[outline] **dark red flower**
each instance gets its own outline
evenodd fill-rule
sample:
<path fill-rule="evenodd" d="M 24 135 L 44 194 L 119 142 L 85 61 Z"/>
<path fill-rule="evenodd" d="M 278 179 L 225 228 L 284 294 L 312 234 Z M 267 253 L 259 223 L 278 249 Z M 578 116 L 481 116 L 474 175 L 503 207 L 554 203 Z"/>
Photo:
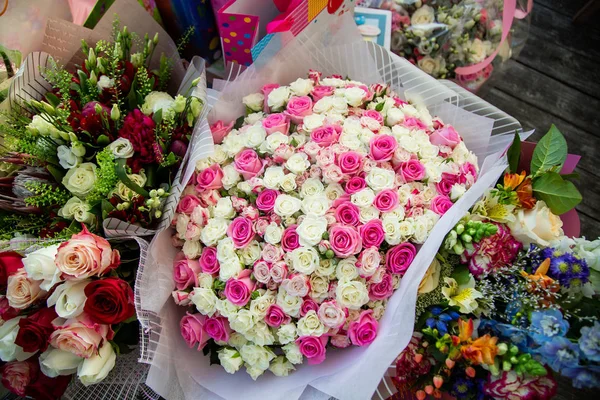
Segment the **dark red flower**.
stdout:
<path fill-rule="evenodd" d="M 125 118 L 122 127 L 119 132 L 119 136 L 128 139 L 131 143 L 136 154 L 130 158 L 132 171 L 136 174 L 141 169 L 143 164 L 147 164 L 152 163 L 155 159 L 155 154 L 153 146 L 155 142 L 155 136 L 154 132 L 155 124 L 151 118 L 143 114 L 139 109 L 135 109 L 128 114 Z"/>
<path fill-rule="evenodd" d="M 36 380 L 40 374 L 38 360 L 37 358 L 31 358 L 27 360 L 19 362 L 11 362 L 7 363 L 0 368 L 0 374 L 2 378 L 2 385 L 11 392 L 20 396 L 25 396 L 28 386 Z"/>
<path fill-rule="evenodd" d="M 22 257 L 19 253 L 12 251 L 0 252 L 0 286 L 6 286 L 8 277 L 16 272 L 23 267 Z"/>
<path fill-rule="evenodd" d="M 48 340 L 54 329 L 51 322 L 58 317 L 54 308 L 54 307 L 41 309 L 35 313 L 30 315 L 26 318 L 22 318 L 19 322 L 19 330 L 16 338 L 15 343 L 23 348 L 24 351 L 32 353 L 36 351 L 44 352 L 48 346 Z"/>
<path fill-rule="evenodd" d="M 20 310 L 10 307 L 8 300 L 5 296 L 0 296 L 0 318 L 2 318 L 2 320 L 7 321 L 10 319 L 14 318 L 18 315 L 19 315 Z"/>
<path fill-rule="evenodd" d="M 124 321 L 131 317 L 135 314 L 133 290 L 126 281 L 118 278 L 106 278 L 89 283 L 84 290 L 87 299 L 84 308 L 84 312 L 95 322 L 102 324 L 116 324 Z"/>
<path fill-rule="evenodd" d="M 72 375 L 64 376 L 60 376 L 53 378 L 48 377 L 41 373 L 40 373 L 35 381 L 28 386 L 25 395 L 36 400 L 56 400 L 61 398 L 66 390 L 71 380 Z"/>

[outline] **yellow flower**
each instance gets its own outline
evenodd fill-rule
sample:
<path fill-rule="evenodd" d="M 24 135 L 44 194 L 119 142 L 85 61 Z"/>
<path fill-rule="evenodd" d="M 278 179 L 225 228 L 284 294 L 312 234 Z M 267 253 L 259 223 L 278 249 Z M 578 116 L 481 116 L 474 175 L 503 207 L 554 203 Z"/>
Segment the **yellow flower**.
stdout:
<path fill-rule="evenodd" d="M 513 190 L 517 188 L 524 180 L 526 176 L 525 170 L 520 173 L 522 174 L 505 174 L 504 177 L 504 188 L 507 190 Z"/>
<path fill-rule="evenodd" d="M 488 191 L 481 200 L 476 203 L 473 208 L 473 212 L 481 216 L 496 222 L 505 223 L 516 220 L 515 219 L 514 211 L 516 207 L 515 205 L 503 204 L 498 202 L 498 198 L 490 191 Z"/>
<path fill-rule="evenodd" d="M 475 289 L 475 279 L 471 276 L 468 282 L 463 285 L 458 285 L 455 279 L 446 277 L 443 279 L 447 286 L 442 289 L 442 293 L 449 302 L 449 306 L 458 306 L 460 312 L 464 314 L 472 313 L 479 307 L 477 299 L 484 297 L 481 293 Z"/>
<path fill-rule="evenodd" d="M 418 288 L 418 294 L 423 294 L 428 293 L 434 290 L 438 287 L 439 283 L 440 274 L 441 266 L 438 260 L 434 259 L 429 267 Z"/>

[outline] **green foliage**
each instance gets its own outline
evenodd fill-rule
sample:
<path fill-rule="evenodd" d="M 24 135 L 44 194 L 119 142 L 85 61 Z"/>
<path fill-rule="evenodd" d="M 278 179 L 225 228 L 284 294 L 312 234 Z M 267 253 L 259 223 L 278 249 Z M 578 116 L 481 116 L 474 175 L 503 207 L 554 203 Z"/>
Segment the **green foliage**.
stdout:
<path fill-rule="evenodd" d="M 68 71 L 51 59 L 50 62 L 50 67 L 43 72 L 46 79 L 53 87 L 57 88 L 60 95 L 61 101 L 64 106 L 66 113 L 60 113 L 61 123 L 67 124 L 68 122 L 66 118 L 70 109 L 71 90 L 72 76 Z"/>
<path fill-rule="evenodd" d="M 138 185 L 129 178 L 126 171 L 125 167 L 126 159 L 119 159 L 115 165 L 116 167 L 115 171 L 118 178 L 123 184 L 136 193 L 140 195 L 145 198 L 149 198 L 149 193 L 143 188 Z"/>
<path fill-rule="evenodd" d="M 139 99 L 141 99 L 138 104 L 143 103 L 143 99 L 152 91 L 154 84 L 154 77 L 150 77 L 146 68 L 144 67 L 140 67 L 137 72 L 136 77 L 137 82 L 136 91 L 139 96 Z"/>
<path fill-rule="evenodd" d="M 193 26 L 189 26 L 184 33 L 178 41 L 177 46 L 177 50 L 180 55 L 182 55 L 183 50 L 187 45 L 191 39 L 191 38 L 195 32 L 195 27 Z"/>
<path fill-rule="evenodd" d="M 515 136 L 512 144 L 509 149 L 507 153 L 507 157 L 509 162 L 509 169 L 511 173 L 517 173 L 520 158 L 521 150 L 521 139 L 519 134 L 515 131 Z"/>
<path fill-rule="evenodd" d="M 97 179 L 93 190 L 87 197 L 88 203 L 93 204 L 99 202 L 107 196 L 115 187 L 119 179 L 117 175 L 115 159 L 110 148 L 106 148 L 96 154 L 96 159 L 98 167 L 96 171 Z"/>
<path fill-rule="evenodd" d="M 582 197 L 580 193 L 573 183 L 562 178 L 562 176 L 555 172 L 548 172 L 533 181 L 533 191 L 536 197 L 546 202 L 546 203 L 553 213 L 560 215 L 570 210 L 582 201 Z"/>
<path fill-rule="evenodd" d="M 0 240 L 9 240 L 15 237 L 16 234 L 39 236 L 39 232 L 48 224 L 44 217 L 33 214 L 26 214 L 24 215 L 0 211 Z"/>
<path fill-rule="evenodd" d="M 565 139 L 561 132 L 557 129 L 555 125 L 552 125 L 550 129 L 538 143 L 535 148 L 531 163 L 531 175 L 538 176 L 547 171 L 553 169 L 560 170 L 567 156 L 567 144 Z"/>
<path fill-rule="evenodd" d="M 69 192 L 54 185 L 37 181 L 29 181 L 24 184 L 25 188 L 35 195 L 25 199 L 25 203 L 30 206 L 40 207 L 61 206 L 67 202 L 71 196 Z"/>
<path fill-rule="evenodd" d="M 167 57 L 163 54 L 160 59 L 160 64 L 158 74 L 158 80 L 159 84 L 158 91 L 165 91 L 167 87 L 170 80 L 173 66 L 173 60 Z"/>

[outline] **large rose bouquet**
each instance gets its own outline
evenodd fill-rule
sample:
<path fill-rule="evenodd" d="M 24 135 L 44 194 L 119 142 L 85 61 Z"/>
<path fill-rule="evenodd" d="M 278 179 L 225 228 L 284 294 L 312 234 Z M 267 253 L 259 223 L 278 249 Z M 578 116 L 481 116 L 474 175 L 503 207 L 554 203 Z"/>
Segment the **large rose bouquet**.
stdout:
<path fill-rule="evenodd" d="M 161 216 L 163 207 L 176 171 L 187 150 L 194 124 L 203 106 L 202 101 L 193 96 L 178 95 L 174 98 L 164 91 L 169 83 L 174 60 L 161 56 L 159 69 L 151 70 L 149 66 L 158 43 L 158 37 L 140 39 L 125 28 L 115 34 L 114 42 L 100 40 L 91 48 L 84 41 L 81 48 L 86 58 L 74 74 L 51 62 L 42 72 L 53 88 L 39 101 L 26 101 L 25 108 L 13 111 L 1 128 L 4 144 L 0 160 L 7 175 L 2 179 L 1 222 L 1 236 L 8 238 L 17 233 L 45 237 L 70 237 L 74 227 L 84 223 L 93 231 L 99 231 L 105 218 L 113 218 L 147 228 L 152 228 Z M 142 42 L 139 51 L 134 51 L 133 42 Z"/>
<path fill-rule="evenodd" d="M 600 334 L 600 325 L 597 320 L 599 242 L 564 236 L 562 219 L 554 213 L 563 213 L 578 204 L 565 199 L 578 197 L 573 185 L 564 180 L 560 192 L 539 191 L 539 181 L 558 176 L 555 170 L 564 163 L 567 155 L 566 143 L 556 128 L 552 127 L 533 152 L 531 175 L 507 172 L 496 188 L 489 189 L 483 197 L 447 236 L 443 245 L 420 286 L 417 312 L 420 316 L 412 341 L 396 362 L 397 376 L 393 379 L 401 394 L 414 393 L 419 400 L 431 396 L 439 398 L 445 391 L 458 399 L 492 398 L 497 399 L 551 399 L 556 392 L 557 385 L 551 372 L 570 378 L 575 388 L 596 388 L 600 386 L 600 359 L 597 345 Z M 517 140 L 511 152 L 514 172 L 518 163 L 519 153 Z"/>
<path fill-rule="evenodd" d="M 179 203 L 173 242 L 183 249 L 173 264 L 173 277 L 176 289 L 172 294 L 175 302 L 189 311 L 180 321 L 181 334 L 191 349 L 210 351 L 227 372 L 234 373 L 244 365 L 254 380 L 268 369 L 278 376 L 287 375 L 306 358 L 309 364 L 322 363 L 329 347 L 367 346 L 374 341 L 388 300 L 439 217 L 473 184 L 477 176 L 476 157 L 468 151 L 455 129 L 430 115 L 427 110 L 402 101 L 389 87 L 379 84 L 370 86 L 338 76 L 323 78 L 319 72 L 311 71 L 308 79 L 298 79 L 287 86 L 271 84 L 243 98 L 248 114 L 234 122 L 217 122 L 211 127 L 216 144 L 213 156 L 197 163 L 196 171 Z"/>
<path fill-rule="evenodd" d="M 1 368 L 3 385 L 16 394 L 35 398 L 53 399 L 60 398 L 74 374 L 84 386 L 102 382 L 115 365 L 117 352 L 129 352 L 129 345 L 137 343 L 138 334 L 131 283 L 137 260 L 121 262 L 121 252 L 112 247 L 107 240 L 90 233 L 85 229 L 65 242 L 54 244 L 39 242 L 45 246 L 24 255 L 14 251 L 0 252 L 0 283 L 3 293 L 0 299 L 0 308 L 2 323 L 0 327 L 0 359 L 5 363 Z M 128 254 L 127 246 L 123 246 L 124 251 Z"/>

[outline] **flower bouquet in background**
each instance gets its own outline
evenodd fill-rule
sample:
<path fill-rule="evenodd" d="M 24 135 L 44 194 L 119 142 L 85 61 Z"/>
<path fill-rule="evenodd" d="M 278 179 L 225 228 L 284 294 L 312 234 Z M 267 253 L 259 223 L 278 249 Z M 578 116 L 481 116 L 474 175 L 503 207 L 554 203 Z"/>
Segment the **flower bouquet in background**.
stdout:
<path fill-rule="evenodd" d="M 488 57 L 493 56 L 499 61 L 496 65 L 509 59 L 516 47 L 522 47 L 524 40 L 518 39 L 513 41 L 514 32 L 505 36 L 503 21 L 510 13 L 504 13 L 506 7 L 511 7 L 508 3 L 512 3 L 512 14 L 508 26 L 512 26 L 513 16 L 523 17 L 515 8 L 516 0 L 509 2 L 501 0 L 365 0 L 362 5 L 390 10 L 392 14 L 392 35 L 391 48 L 393 52 L 407 59 L 434 78 L 451 79 L 471 90 L 475 90 L 489 78 L 494 68 L 494 63 L 484 63 Z M 479 69 L 472 67 L 467 73 L 460 67 L 481 65 Z"/>
<path fill-rule="evenodd" d="M 368 85 L 339 76 L 325 77 L 312 70 L 307 80 L 300 78 L 286 86 L 266 84 L 261 91 L 242 98 L 248 112 L 234 122 L 216 122 L 211 128 L 216 144 L 213 156 L 196 164 L 196 171 L 178 205 L 173 242 L 183 250 L 173 263 L 174 301 L 189 312 L 180 320 L 181 334 L 190 348 L 213 353 L 211 358 L 231 374 L 243 367 L 255 380 L 267 370 L 278 376 L 286 376 L 295 369 L 294 364 L 318 364 L 324 361 L 330 349 L 369 345 L 374 341 L 388 301 L 439 218 L 470 188 L 477 178 L 477 157 L 467 149 L 458 132 L 422 107 L 416 107 L 400 99 L 386 84 Z"/>
<path fill-rule="evenodd" d="M 85 229 L 62 243 L 54 241 L 39 241 L 25 252 L 8 251 L 0 253 L 0 282 L 2 293 L 0 297 L 0 314 L 2 321 L 0 328 L 0 358 L 4 363 L 0 368 L 3 386 L 18 395 L 41 399 L 59 399 L 74 375 L 85 386 L 102 382 L 113 368 L 118 355 L 129 352 L 139 339 L 139 326 L 136 320 L 132 287 L 139 256 L 137 245 L 131 247 L 127 241 L 112 245 L 107 240 L 90 233 Z"/>
<path fill-rule="evenodd" d="M 151 69 L 150 64 L 158 44 L 158 34 L 143 37 L 118 27 L 118 20 L 113 26 L 113 41 L 99 40 L 93 47 L 82 41 L 84 60 L 73 74 L 49 59 L 47 65 L 41 72 L 52 88 L 39 99 L 26 101 L 23 108 L 14 106 L 1 127 L 3 144 L 0 159 L 2 169 L 6 172 L 2 180 L 0 237 L 7 239 L 18 233 L 42 237 L 68 237 L 84 223 L 91 231 L 102 232 L 103 220 L 112 218 L 146 228 L 152 228 L 159 220 L 174 177 L 187 150 L 195 122 L 203 107 L 203 101 L 187 92 L 173 97 L 165 91 L 170 81 L 174 61 L 162 54 L 157 69 Z"/>
<path fill-rule="evenodd" d="M 410 345 L 396 360 L 396 377 L 392 378 L 401 396 L 411 393 L 421 400 L 431 396 L 438 399 L 446 392 L 458 399 L 550 399 L 555 394 L 557 384 L 551 375 L 558 374 L 571 379 L 575 388 L 596 388 L 600 386 L 600 358 L 597 345 L 600 335 L 600 324 L 597 320 L 598 309 L 600 241 L 564 237 L 560 216 L 577 205 L 582 198 L 574 185 L 559 173 L 567 157 L 566 143 L 560 132 L 553 126 L 534 149 L 529 173 L 516 173 L 520 154 L 520 143 L 517 138 L 509 152 L 511 168 L 496 187 L 488 190 L 484 196 L 447 236 L 443 245 L 422 281 L 417 302 L 417 312 L 420 318 Z"/>

